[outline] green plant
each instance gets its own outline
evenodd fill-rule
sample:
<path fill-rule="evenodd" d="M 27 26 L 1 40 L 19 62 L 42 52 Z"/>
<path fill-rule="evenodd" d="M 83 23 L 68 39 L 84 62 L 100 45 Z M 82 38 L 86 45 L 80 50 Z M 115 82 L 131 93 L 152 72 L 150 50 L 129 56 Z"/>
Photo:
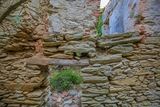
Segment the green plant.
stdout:
<path fill-rule="evenodd" d="M 53 73 L 53 75 L 50 79 L 50 83 L 52 88 L 57 91 L 65 91 L 70 89 L 74 87 L 72 86 L 78 85 L 82 82 L 82 78 L 79 73 L 79 72 L 76 71 L 72 69 L 66 69 Z"/>
<path fill-rule="evenodd" d="M 105 9 L 101 10 L 100 11 L 100 17 L 99 15 L 98 20 L 96 26 L 96 30 L 97 36 L 101 36 L 102 34 L 102 27 L 103 25 L 102 14 L 104 10 Z"/>

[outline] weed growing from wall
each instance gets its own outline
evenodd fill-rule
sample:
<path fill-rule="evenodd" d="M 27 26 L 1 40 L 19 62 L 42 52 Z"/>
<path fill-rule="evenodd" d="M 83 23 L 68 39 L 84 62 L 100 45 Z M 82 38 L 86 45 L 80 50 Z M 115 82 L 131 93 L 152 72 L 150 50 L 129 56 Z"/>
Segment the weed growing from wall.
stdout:
<path fill-rule="evenodd" d="M 51 86 L 54 90 L 59 91 L 59 92 L 68 90 L 72 89 L 75 85 L 78 85 L 83 82 L 81 81 L 83 80 L 79 73 L 79 72 L 76 71 L 72 69 L 66 69 L 56 72 L 54 72 L 52 77 L 50 79 Z"/>
<path fill-rule="evenodd" d="M 101 9 L 100 12 L 100 17 L 99 15 L 98 20 L 96 26 L 96 32 L 97 36 L 102 36 L 102 27 L 103 25 L 102 14 L 104 10 L 105 9 Z"/>

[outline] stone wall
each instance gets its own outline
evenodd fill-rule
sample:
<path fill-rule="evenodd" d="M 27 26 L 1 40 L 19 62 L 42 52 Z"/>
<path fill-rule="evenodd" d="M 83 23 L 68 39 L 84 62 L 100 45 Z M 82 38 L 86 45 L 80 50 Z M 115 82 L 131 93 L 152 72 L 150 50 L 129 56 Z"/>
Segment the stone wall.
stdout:
<path fill-rule="evenodd" d="M 159 7 L 160 5 L 159 0 L 110 0 L 109 4 L 107 6 L 104 11 L 103 16 L 103 21 L 104 23 L 102 28 L 103 30 L 103 34 L 106 35 L 104 34 L 122 33 L 127 32 L 138 31 L 143 35 L 151 35 L 155 32 L 159 32 L 160 25 L 159 24 L 159 18 L 160 12 Z"/>
<path fill-rule="evenodd" d="M 47 93 L 46 89 L 48 86 L 47 80 L 48 74 L 48 68 L 47 66 L 48 62 L 47 58 L 43 57 L 43 53 L 46 55 L 54 55 L 52 52 L 58 51 L 52 46 L 56 46 L 63 43 L 63 34 L 73 34 L 77 38 L 81 38 L 82 35 L 88 35 L 94 32 L 94 27 L 96 22 L 96 18 L 98 13 L 99 1 L 80 0 L 73 1 L 61 0 L 57 1 L 49 0 L 16 0 L 18 1 L 12 0 L 0 1 L 0 37 L 0 73 L 0 107 L 38 107 L 43 107 L 46 101 L 45 97 Z M 51 42 L 44 44 L 45 47 L 49 45 L 52 48 L 43 48 L 42 38 L 47 38 L 45 37 L 52 37 L 50 40 Z M 48 36 L 48 27 L 51 34 L 57 34 L 61 33 L 62 35 L 50 35 Z M 70 40 L 75 38 L 69 35 L 65 39 Z M 52 44 L 52 40 L 56 40 L 56 44 L 57 45 Z M 57 36 L 61 39 L 55 39 Z M 62 22 L 63 26 L 60 26 Z"/>
<path fill-rule="evenodd" d="M 104 44 L 99 46 L 102 47 L 106 54 L 100 54 L 95 58 L 90 60 L 91 66 L 81 69 L 84 76 L 84 83 L 82 86 L 83 90 L 83 94 L 82 101 L 84 107 L 158 107 L 160 103 L 159 100 L 160 99 L 159 92 L 159 71 L 160 67 L 159 63 L 159 51 L 160 53 L 159 46 L 159 37 L 149 37 L 142 43 L 137 44 L 140 38 L 128 36 L 125 40 L 123 37 L 130 34 L 125 34 L 121 35 L 116 35 L 120 37 L 106 36 L 110 39 L 104 42 L 105 46 Z M 110 48 L 104 49 L 107 45 Z M 99 43 L 103 44 L 103 42 Z"/>
<path fill-rule="evenodd" d="M 158 34 L 153 37 L 147 37 L 143 42 L 141 36 L 137 33 L 123 33 L 125 34 L 108 35 L 99 38 L 97 37 L 90 37 L 72 38 L 72 40 L 51 41 L 51 39 L 44 38 L 44 43 L 46 56 L 51 58 L 50 65 L 59 65 L 62 67 L 73 67 L 78 66 L 78 70 L 81 69 L 82 74 L 84 78 L 84 83 L 81 85 L 82 89 L 82 99 L 81 99 L 83 107 L 158 107 L 160 103 L 159 89 L 160 89 L 159 85 L 160 77 L 159 79 L 160 61 L 159 63 L 160 55 L 160 43 L 159 45 L 160 38 Z M 57 40 L 61 37 L 58 35 Z"/>
<path fill-rule="evenodd" d="M 42 107 L 45 103 L 46 89 L 48 86 L 47 81 L 48 73 L 48 69 L 43 60 L 43 63 L 37 63 L 36 61 L 40 62 L 39 58 L 43 59 L 40 55 L 42 48 L 40 38 L 46 34 L 48 25 L 47 20 L 47 11 L 50 3 L 46 0 L 37 0 L 29 1 L 25 0 L 26 2 L 18 5 L 13 11 L 8 11 L 12 13 L 7 15 L 0 24 L 0 107 Z M 16 0 L 6 0 L 5 3 L 3 1 L 0 7 L 1 12 L 0 16 L 4 16 L 5 12 L 13 5 L 21 0 L 14 1 Z"/>
<path fill-rule="evenodd" d="M 50 16 L 49 21 L 50 26 L 49 31 L 52 35 L 54 33 L 63 34 L 67 34 L 72 36 L 73 35 L 78 37 L 79 36 L 84 35 L 88 35 L 95 34 L 95 30 L 96 20 L 99 13 L 100 1 L 98 0 L 50 0 L 50 4 L 51 3 L 53 7 L 53 11 L 51 15 Z"/>
<path fill-rule="evenodd" d="M 95 34 L 95 25 L 96 19 L 99 14 L 98 11 L 97 13 L 99 1 L 95 0 L 50 0 L 52 1 L 44 0 L 33 0 L 35 1 L 25 3 L 5 18 L 0 28 L 0 75 L 0 107 L 43 107 L 45 102 L 46 90 L 48 85 L 47 81 L 48 73 L 48 65 L 50 65 L 50 69 L 54 68 L 59 69 L 64 66 L 67 67 L 75 67 L 80 70 L 84 78 L 84 83 L 81 85 L 82 89 L 82 106 L 85 107 L 156 107 L 160 105 L 160 62 L 160 37 L 158 29 L 159 25 L 157 12 L 155 16 L 153 15 L 149 16 L 146 14 L 152 14 L 152 10 L 156 9 L 159 5 L 156 0 L 152 0 L 155 2 L 144 2 L 150 6 L 141 12 L 146 15 L 146 17 L 138 16 L 138 24 L 136 28 L 139 33 L 133 32 L 129 33 L 128 31 L 133 31 L 127 28 L 133 28 L 133 26 L 123 27 L 127 33 L 107 35 L 98 38 Z M 149 32 L 153 35 L 148 37 L 148 29 L 146 33 L 147 26 L 142 30 L 144 24 L 145 18 L 156 22 L 151 24 L 155 28 Z M 131 8 L 144 3 L 135 1 L 136 5 L 130 4 Z M 117 6 L 118 1 L 114 0 L 113 8 Z M 133 22 L 129 19 L 125 19 L 121 22 L 126 23 L 126 21 Z M 134 16 L 135 13 L 133 12 L 130 16 Z M 111 22 L 116 21 L 113 17 Z M 123 12 L 129 14 L 128 10 Z M 154 16 L 155 20 L 151 20 Z M 132 2 L 130 0 L 126 3 Z M 147 23 L 148 27 L 151 25 Z M 148 8 L 151 11 L 147 11 Z"/>

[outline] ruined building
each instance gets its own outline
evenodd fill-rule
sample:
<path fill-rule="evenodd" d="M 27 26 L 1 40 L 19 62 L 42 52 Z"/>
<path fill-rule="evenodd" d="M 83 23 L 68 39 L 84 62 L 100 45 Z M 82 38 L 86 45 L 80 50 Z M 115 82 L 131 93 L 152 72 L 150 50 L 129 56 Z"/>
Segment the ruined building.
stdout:
<path fill-rule="evenodd" d="M 83 84 L 81 84 L 82 95 L 81 100 L 81 106 L 84 107 L 160 107 L 160 7 L 160 0 L 111 0 L 102 13 L 99 12 L 99 0 L 0 0 L 0 107 L 47 107 L 49 88 L 48 77 L 56 65 L 75 67 L 80 70 L 84 80 Z M 100 37 L 96 35 L 96 27 L 100 14 L 102 17 L 102 25 L 101 23 L 102 36 Z"/>

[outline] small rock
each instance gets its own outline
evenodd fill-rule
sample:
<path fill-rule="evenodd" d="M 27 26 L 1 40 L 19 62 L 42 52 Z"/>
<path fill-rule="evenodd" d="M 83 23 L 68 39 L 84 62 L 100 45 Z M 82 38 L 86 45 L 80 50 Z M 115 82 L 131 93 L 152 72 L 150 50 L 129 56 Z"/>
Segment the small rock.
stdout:
<path fill-rule="evenodd" d="M 116 62 L 120 62 L 122 59 L 122 55 L 120 54 L 117 54 L 115 55 L 100 56 L 96 57 L 98 58 L 90 59 L 90 63 L 93 64 L 99 63 L 100 64 L 107 64 Z"/>
<path fill-rule="evenodd" d="M 100 97 L 95 97 L 95 100 L 100 101 L 105 101 L 106 98 L 103 96 L 98 96 Z"/>
<path fill-rule="evenodd" d="M 88 77 L 84 77 L 84 83 L 104 83 L 108 81 L 108 78 L 107 77 L 95 76 L 92 76 Z"/>
<path fill-rule="evenodd" d="M 7 54 L 5 53 L 1 53 L 0 56 L 0 58 L 4 58 L 7 57 Z"/>
<path fill-rule="evenodd" d="M 61 102 L 62 100 L 62 98 L 60 97 L 58 97 L 57 102 Z"/>
<path fill-rule="evenodd" d="M 76 104 L 74 104 L 69 107 L 80 107 Z"/>
<path fill-rule="evenodd" d="M 72 55 L 60 54 L 56 54 L 48 57 L 52 58 L 63 59 L 73 59 L 73 56 Z"/>
<path fill-rule="evenodd" d="M 43 43 L 45 47 L 54 47 L 59 46 L 65 43 L 65 41 L 58 41 L 54 42 L 45 42 Z"/>
<path fill-rule="evenodd" d="M 83 36 L 84 35 L 78 34 L 74 35 L 66 35 L 65 38 L 67 41 L 74 40 L 81 40 Z"/>
<path fill-rule="evenodd" d="M 144 96 L 140 96 L 136 98 L 136 101 L 141 102 L 147 99 L 148 98 Z"/>
<path fill-rule="evenodd" d="M 36 90 L 38 91 L 34 91 L 28 94 L 27 93 L 27 97 L 31 97 L 29 98 L 36 97 L 40 97 L 42 94 L 43 93 L 42 90 Z"/>
<path fill-rule="evenodd" d="M 100 67 L 102 65 L 100 64 L 94 64 L 91 66 L 96 67 Z"/>
<path fill-rule="evenodd" d="M 72 107 L 68 104 L 65 104 L 64 107 Z"/>
<path fill-rule="evenodd" d="M 160 81 L 158 81 L 157 84 L 158 87 L 160 87 Z"/>
<path fill-rule="evenodd" d="M 111 84 L 120 85 L 124 85 L 133 86 L 140 85 L 140 83 L 136 77 L 131 77 L 133 78 L 127 78 L 119 80 L 111 81 Z"/>
<path fill-rule="evenodd" d="M 134 49 L 132 46 L 128 45 L 124 44 L 126 45 L 121 45 L 112 47 L 109 51 L 110 53 L 114 54 L 118 53 L 116 54 L 121 53 L 123 55 L 125 55 L 131 53 Z"/>
<path fill-rule="evenodd" d="M 88 89 L 82 92 L 86 93 L 99 94 L 100 94 L 104 95 L 105 93 L 105 95 L 109 93 L 110 92 L 106 89 Z"/>
<path fill-rule="evenodd" d="M 70 90 L 69 93 L 69 95 L 74 96 L 78 95 L 78 91 L 76 90 Z"/>
<path fill-rule="evenodd" d="M 6 107 L 20 107 L 20 104 L 8 104 L 8 106 Z"/>
<path fill-rule="evenodd" d="M 71 99 L 69 100 L 64 101 L 64 105 L 68 104 L 72 104 L 72 100 Z"/>

